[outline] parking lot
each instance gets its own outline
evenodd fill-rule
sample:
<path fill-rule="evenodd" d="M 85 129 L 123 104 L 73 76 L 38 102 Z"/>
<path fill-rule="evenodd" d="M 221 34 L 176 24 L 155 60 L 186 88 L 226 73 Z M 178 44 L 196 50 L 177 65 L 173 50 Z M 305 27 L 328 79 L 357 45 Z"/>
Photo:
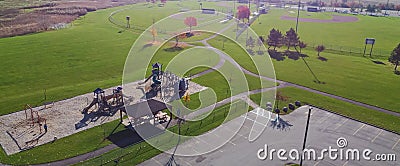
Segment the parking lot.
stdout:
<path fill-rule="evenodd" d="M 280 117 L 287 123 L 273 126 L 271 121 L 270 121 L 261 135 L 254 142 L 249 142 L 248 138 L 257 114 L 255 111 L 249 113 L 222 125 L 219 130 L 208 132 L 207 137 L 198 137 L 185 142 L 178 146 L 178 150 L 192 152 L 200 151 L 207 146 L 211 146 L 213 140 L 220 139 L 232 131 L 232 126 L 236 126 L 245 119 L 243 125 L 237 134 L 224 145 L 216 150 L 209 153 L 198 156 L 175 156 L 176 163 L 183 165 L 283 165 L 290 162 L 300 162 L 291 159 L 288 153 L 293 149 L 297 150 L 301 153 L 306 122 L 308 114 L 308 106 L 304 106 L 299 108 L 290 114 Z M 400 161 L 377 161 L 377 153 L 381 158 L 385 156 L 387 160 L 391 157 L 395 156 L 397 160 L 400 154 L 400 135 L 377 128 L 360 122 L 337 115 L 317 108 L 313 108 L 311 115 L 306 148 L 315 150 L 317 158 L 314 160 L 304 160 L 303 164 L 312 166 L 321 165 L 337 165 L 341 166 L 348 165 L 400 165 Z M 169 160 L 171 155 L 167 153 L 163 153 L 155 157 L 142 163 L 141 165 L 165 165 Z M 269 153 L 272 148 L 276 150 L 271 161 L 269 154 L 265 160 L 260 160 L 257 156 L 259 150 L 264 148 L 267 144 Z M 330 158 L 328 153 L 320 153 L 325 149 L 331 148 L 338 150 L 338 156 L 335 160 Z M 352 150 L 358 149 L 360 155 L 358 160 L 345 155 L 349 149 Z M 283 149 L 288 152 L 284 155 L 289 158 L 284 161 L 278 159 L 276 151 Z M 337 142 L 339 138 L 346 141 L 345 147 L 340 147 Z M 370 160 L 363 158 L 363 154 L 368 148 L 371 152 L 368 156 Z M 276 115 L 270 115 L 272 121 Z M 316 159 L 322 155 L 324 159 Z M 269 118 L 269 115 L 264 117 Z M 342 150 L 342 155 L 339 154 Z"/>

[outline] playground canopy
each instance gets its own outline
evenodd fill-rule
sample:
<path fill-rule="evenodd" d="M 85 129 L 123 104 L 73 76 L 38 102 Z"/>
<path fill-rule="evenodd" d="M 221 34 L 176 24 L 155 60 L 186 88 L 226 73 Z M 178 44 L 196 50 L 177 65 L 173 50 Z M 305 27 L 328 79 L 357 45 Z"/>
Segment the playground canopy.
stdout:
<path fill-rule="evenodd" d="M 127 109 L 126 109 L 128 116 L 136 118 L 147 116 L 152 116 L 158 113 L 158 112 L 168 108 L 170 108 L 172 107 L 168 105 L 163 102 L 157 100 L 151 99 L 150 100 L 144 101 L 133 105 L 127 106 L 126 105 Z"/>

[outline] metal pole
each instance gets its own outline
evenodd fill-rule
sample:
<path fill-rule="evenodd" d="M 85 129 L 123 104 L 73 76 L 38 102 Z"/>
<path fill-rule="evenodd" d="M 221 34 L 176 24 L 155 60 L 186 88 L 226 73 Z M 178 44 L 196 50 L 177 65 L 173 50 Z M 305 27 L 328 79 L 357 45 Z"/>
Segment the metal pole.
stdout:
<path fill-rule="evenodd" d="M 297 17 L 296 20 L 296 34 L 298 31 L 298 27 L 299 15 L 300 5 L 301 1 L 299 0 L 298 3 Z"/>
<path fill-rule="evenodd" d="M 372 52 L 374 44 L 372 44 L 370 51 L 370 58 L 372 56 Z"/>
<path fill-rule="evenodd" d="M 311 113 L 311 109 L 313 108 L 310 107 L 308 112 L 308 116 L 307 120 L 305 133 L 304 138 L 302 150 L 302 156 L 300 156 L 300 166 L 302 166 L 304 153 L 303 153 L 305 148 L 308 131 L 310 118 Z"/>
<path fill-rule="evenodd" d="M 365 53 L 367 45 L 366 43 L 365 46 L 363 56 L 365 56 Z"/>

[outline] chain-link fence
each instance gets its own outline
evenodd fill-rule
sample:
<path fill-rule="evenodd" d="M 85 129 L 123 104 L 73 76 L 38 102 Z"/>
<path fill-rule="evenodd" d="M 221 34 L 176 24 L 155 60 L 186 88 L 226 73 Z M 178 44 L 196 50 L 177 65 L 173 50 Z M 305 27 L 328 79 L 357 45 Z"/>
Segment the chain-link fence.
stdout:
<path fill-rule="evenodd" d="M 363 56 L 370 57 L 371 45 L 367 45 L 366 49 L 365 50 L 365 56 L 364 53 L 364 46 L 357 47 L 343 46 L 336 45 L 330 44 L 323 44 L 325 47 L 325 51 L 323 52 L 328 52 L 330 53 L 343 55 L 356 56 L 362 57 Z M 392 51 L 390 50 L 383 49 L 373 48 L 371 53 L 371 57 L 374 58 L 385 58 L 389 57 Z M 306 50 L 307 49 L 314 49 L 321 44 L 309 43 L 308 41 L 307 46 Z"/>

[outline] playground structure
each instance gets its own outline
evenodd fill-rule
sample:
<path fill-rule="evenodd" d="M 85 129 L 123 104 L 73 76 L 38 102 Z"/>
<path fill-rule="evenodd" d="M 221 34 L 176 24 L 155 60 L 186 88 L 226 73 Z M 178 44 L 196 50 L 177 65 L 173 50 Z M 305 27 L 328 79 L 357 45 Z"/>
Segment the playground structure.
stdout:
<path fill-rule="evenodd" d="M 14 123 L 8 125 L 8 130 L 7 128 L 6 132 L 11 138 L 13 140 L 20 150 L 23 150 L 28 149 L 36 145 L 41 137 L 45 134 L 47 133 L 47 123 L 46 118 L 41 117 L 38 111 L 39 110 L 35 110 L 28 104 L 27 103 L 24 107 L 24 112 L 25 118 L 21 118 Z"/>
<path fill-rule="evenodd" d="M 151 91 L 156 93 L 160 90 L 161 86 L 161 77 L 163 74 L 162 68 L 162 64 L 158 63 L 153 64 L 152 67 L 152 74 L 143 82 L 137 83 L 140 85 L 147 83 L 150 79 L 151 77 L 152 79 L 152 83 L 150 85 L 146 85 L 145 90 L 146 93 L 151 92 Z"/>
<path fill-rule="evenodd" d="M 96 113 L 109 113 L 107 114 L 112 115 L 117 111 L 115 110 L 120 110 L 124 111 L 124 102 L 123 98 L 124 96 L 122 92 L 122 87 L 118 87 L 114 89 L 113 90 L 112 94 L 108 95 L 105 95 L 105 91 L 100 88 L 98 88 L 93 91 L 93 95 L 94 97 L 91 103 L 81 111 L 83 114 L 87 114 L 90 109 L 94 106 L 97 108 Z"/>
<path fill-rule="evenodd" d="M 32 127 L 34 127 L 36 123 L 41 127 L 43 121 L 45 125 L 46 124 L 46 120 L 45 118 L 41 118 L 38 111 L 32 109 L 32 107 L 28 104 L 26 104 L 25 107 L 24 111 L 25 113 L 25 117 L 26 123 L 30 125 Z M 39 128 L 40 133 L 42 133 L 42 128 L 40 127 Z"/>
<path fill-rule="evenodd" d="M 189 88 L 189 82 L 190 78 L 181 78 L 173 73 L 168 71 L 163 71 L 162 68 L 162 64 L 161 64 L 157 62 L 157 63 L 152 64 L 152 71 L 151 75 L 146 78 L 143 82 L 139 82 L 138 84 L 141 85 L 146 84 L 144 90 L 145 95 L 144 99 L 150 99 L 159 95 L 160 93 L 160 99 L 165 100 L 163 101 L 167 102 L 175 100 L 182 98 Z M 153 81 L 148 81 L 151 79 Z"/>

